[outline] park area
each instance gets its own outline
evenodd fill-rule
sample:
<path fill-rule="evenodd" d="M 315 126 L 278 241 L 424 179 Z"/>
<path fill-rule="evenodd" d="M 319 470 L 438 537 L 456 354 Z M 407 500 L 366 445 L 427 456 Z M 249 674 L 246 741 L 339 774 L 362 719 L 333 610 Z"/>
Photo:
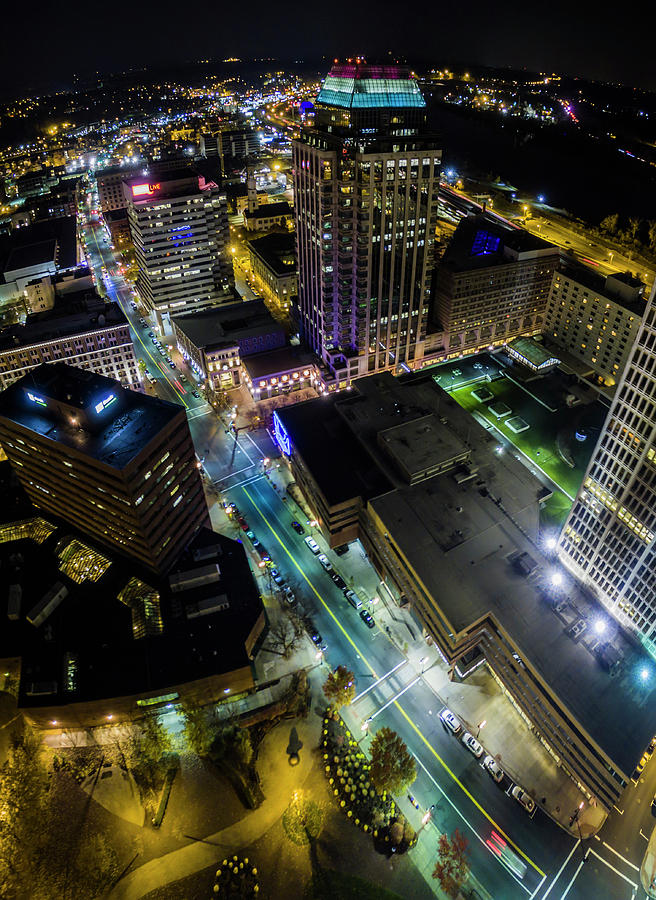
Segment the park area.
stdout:
<path fill-rule="evenodd" d="M 540 471 L 554 490 L 554 495 L 545 503 L 543 511 L 545 522 L 552 525 L 562 524 L 577 493 L 607 413 L 607 408 L 598 402 L 568 406 L 558 373 L 521 384 L 502 373 L 493 380 L 467 384 L 448 390 L 454 399 L 497 437 L 501 446 L 513 445 L 532 471 Z"/>

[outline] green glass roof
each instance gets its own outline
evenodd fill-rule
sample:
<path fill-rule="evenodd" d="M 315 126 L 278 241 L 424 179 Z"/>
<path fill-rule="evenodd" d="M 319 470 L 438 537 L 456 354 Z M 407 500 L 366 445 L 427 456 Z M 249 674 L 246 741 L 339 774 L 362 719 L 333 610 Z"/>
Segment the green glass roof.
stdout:
<path fill-rule="evenodd" d="M 425 107 L 425 101 L 414 78 L 402 71 L 393 67 L 353 66 L 335 66 L 327 76 L 317 98 L 317 102 L 327 105 L 345 108 L 392 108 Z"/>

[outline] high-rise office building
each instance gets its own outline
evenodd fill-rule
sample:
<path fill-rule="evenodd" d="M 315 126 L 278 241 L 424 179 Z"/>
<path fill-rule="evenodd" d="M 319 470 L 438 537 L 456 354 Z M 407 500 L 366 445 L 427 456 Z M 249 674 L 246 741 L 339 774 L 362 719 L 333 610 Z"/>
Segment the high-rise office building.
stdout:
<path fill-rule="evenodd" d="M 560 537 L 559 555 L 564 565 L 594 592 L 616 618 L 637 632 L 656 650 L 656 558 L 654 538 L 656 534 L 656 319 L 655 292 L 653 291 L 635 344 L 621 379 L 599 440 L 578 494 Z"/>
<path fill-rule="evenodd" d="M 229 230 L 225 196 L 216 185 L 186 168 L 159 175 L 156 183 L 143 178 L 130 179 L 124 183 L 127 199 L 128 217 L 138 270 L 137 289 L 147 309 L 155 314 L 161 328 L 170 315 L 205 308 L 233 298 L 234 281 L 231 256 L 229 252 Z"/>
<path fill-rule="evenodd" d="M 504 344 L 521 335 L 532 335 L 541 331 L 553 275 L 559 261 L 559 248 L 537 237 L 487 214 L 466 217 L 461 221 L 444 255 L 436 268 L 432 314 L 435 326 L 442 332 L 447 355 L 452 357 Z"/>
<path fill-rule="evenodd" d="M 68 522 L 92 538 L 160 573 L 165 573 L 201 526 L 211 526 L 184 408 L 125 388 L 112 379 L 58 362 L 38 366 L 0 394 L 0 442 L 30 500 L 40 508 Z"/>
<path fill-rule="evenodd" d="M 339 383 L 374 371 L 412 369 L 421 358 L 428 316 L 441 157 L 438 141 L 425 127 L 425 101 L 413 76 L 406 67 L 394 65 L 378 66 L 357 63 L 332 67 L 316 100 L 314 127 L 305 129 L 293 144 L 295 211 L 299 273 L 299 314 L 301 331 L 307 343 L 325 361 L 329 375 Z"/>

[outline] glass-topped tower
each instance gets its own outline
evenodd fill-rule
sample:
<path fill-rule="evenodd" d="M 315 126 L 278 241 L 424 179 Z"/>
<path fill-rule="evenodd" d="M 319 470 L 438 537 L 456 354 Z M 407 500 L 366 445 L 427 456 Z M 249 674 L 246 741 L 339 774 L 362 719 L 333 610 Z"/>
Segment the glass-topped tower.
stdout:
<path fill-rule="evenodd" d="M 293 144 L 296 231 L 298 244 L 300 327 L 305 340 L 326 363 L 329 375 L 342 385 L 354 378 L 382 370 L 405 371 L 420 366 L 428 316 L 441 157 L 439 143 L 426 128 L 426 105 L 416 80 L 407 67 L 395 65 L 376 66 L 358 62 L 333 66 L 316 98 L 314 123 Z"/>

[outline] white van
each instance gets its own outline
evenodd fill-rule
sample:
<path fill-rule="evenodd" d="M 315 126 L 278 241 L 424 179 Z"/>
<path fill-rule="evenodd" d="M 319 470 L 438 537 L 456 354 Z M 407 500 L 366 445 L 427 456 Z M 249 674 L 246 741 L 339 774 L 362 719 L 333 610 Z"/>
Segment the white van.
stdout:
<path fill-rule="evenodd" d="M 320 548 L 316 541 L 310 536 L 309 536 L 304 539 L 306 544 L 315 556 L 320 553 Z"/>

